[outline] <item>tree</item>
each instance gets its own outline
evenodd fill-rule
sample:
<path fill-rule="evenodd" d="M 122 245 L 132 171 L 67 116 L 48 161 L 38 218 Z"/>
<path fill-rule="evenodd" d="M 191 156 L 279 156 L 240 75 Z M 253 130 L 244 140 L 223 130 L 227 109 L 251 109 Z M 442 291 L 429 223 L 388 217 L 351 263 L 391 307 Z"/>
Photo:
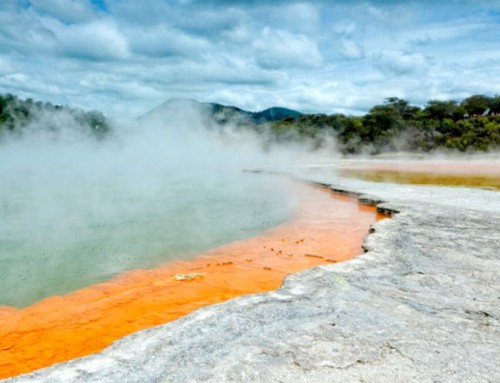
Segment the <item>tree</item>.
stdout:
<path fill-rule="evenodd" d="M 401 99 L 397 97 L 390 97 L 386 98 L 384 103 L 386 106 L 394 108 L 399 114 L 403 119 L 408 120 L 414 118 L 416 114 L 420 111 L 420 108 L 415 106 L 411 106 L 407 100 Z"/>
<path fill-rule="evenodd" d="M 470 116 L 481 115 L 489 109 L 490 100 L 487 96 L 481 95 L 473 95 L 463 100 L 462 103 L 463 106 L 469 115 Z"/>
<path fill-rule="evenodd" d="M 456 101 L 449 101 L 429 100 L 424 110 L 424 112 L 427 118 L 435 119 L 440 120 L 447 118 L 453 117 L 457 110 L 458 106 Z"/>
<path fill-rule="evenodd" d="M 38 122 L 40 126 L 44 128 L 48 131 L 59 131 L 61 118 L 72 129 L 80 129 L 82 132 L 90 134 L 95 138 L 102 139 L 110 133 L 111 128 L 109 122 L 101 112 L 93 111 L 88 112 L 73 108 L 56 105 L 47 102 L 43 103 L 32 99 L 23 100 L 11 95 L 0 95 L 0 139 L 7 135 L 11 134 L 20 135 L 31 132 L 30 128 L 33 122 Z M 55 118 L 46 118 L 50 116 Z"/>
<path fill-rule="evenodd" d="M 489 114 L 491 115 L 495 115 L 500 114 L 500 95 L 495 95 L 489 99 Z"/>

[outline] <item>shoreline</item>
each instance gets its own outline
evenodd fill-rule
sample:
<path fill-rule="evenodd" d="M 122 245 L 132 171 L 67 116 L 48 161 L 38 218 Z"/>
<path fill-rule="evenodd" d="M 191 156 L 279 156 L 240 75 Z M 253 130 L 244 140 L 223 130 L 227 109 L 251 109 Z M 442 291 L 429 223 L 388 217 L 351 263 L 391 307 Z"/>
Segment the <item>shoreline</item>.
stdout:
<path fill-rule="evenodd" d="M 431 159 L 425 160 L 389 158 L 383 159 L 377 158 L 367 159 L 345 159 L 328 164 L 311 166 L 310 170 L 319 169 L 323 171 L 331 169 L 332 173 L 344 177 L 361 179 L 365 181 L 419 185 L 467 187 L 481 188 L 495 190 L 500 190 L 500 162 L 495 158 L 490 160 L 474 158 L 467 160 L 462 158 L 452 161 L 444 159 Z"/>
<path fill-rule="evenodd" d="M 480 382 L 500 380 L 500 369 L 497 362 L 500 340 L 500 310 L 498 306 L 500 261 L 498 253 L 500 214 L 500 203 L 497 192 L 477 189 L 378 184 L 335 177 L 332 188 L 360 195 L 362 199 L 377 201 L 380 209 L 397 212 L 392 219 L 377 222 L 363 244 L 367 253 L 347 262 L 321 266 L 288 276 L 280 289 L 273 292 L 242 297 L 200 309 L 174 322 L 139 332 L 118 341 L 103 352 L 13 379 L 8 382 L 90 382 L 191 381 L 224 382 L 236 381 L 247 382 L 338 382 L 353 381 L 434 382 Z M 332 184 L 332 175 L 303 175 L 303 179 Z"/>
<path fill-rule="evenodd" d="M 260 293 L 278 289 L 286 275 L 318 265 L 345 260 L 362 253 L 361 242 L 376 218 L 375 208 L 358 204 L 357 200 L 342 196 L 331 197 L 332 192 L 319 185 L 302 185 L 302 181 L 295 181 L 291 184 L 301 197 L 300 210 L 292 220 L 265 232 L 258 236 L 224 245 L 202 254 L 191 261 L 171 262 L 150 270 L 133 270 L 116 277 L 110 281 L 79 290 L 64 296 L 50 297 L 24 309 L 0 307 L 0 363 L 0 378 L 27 372 L 59 362 L 72 359 L 100 351 L 116 340 L 136 331 L 172 321 L 200 307 L 221 302 L 240 295 Z M 339 217 L 336 223 L 330 217 L 336 212 Z"/>

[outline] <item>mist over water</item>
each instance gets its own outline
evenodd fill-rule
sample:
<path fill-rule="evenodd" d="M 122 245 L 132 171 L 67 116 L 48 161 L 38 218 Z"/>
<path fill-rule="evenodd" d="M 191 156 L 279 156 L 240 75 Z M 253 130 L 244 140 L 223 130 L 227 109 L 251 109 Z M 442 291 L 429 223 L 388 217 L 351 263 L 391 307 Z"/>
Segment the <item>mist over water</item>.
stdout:
<path fill-rule="evenodd" d="M 269 160 L 248 137 L 224 139 L 204 129 L 204 114 L 189 106 L 177 107 L 166 114 L 159 114 L 116 128 L 113 137 L 100 141 L 90 138 L 73 126 L 63 126 L 57 134 L 45 131 L 43 119 L 21 138 L 13 138 L 0 144 L 0 305 L 25 306 L 51 295 L 63 294 L 94 283 L 106 280 L 120 272 L 136 268 L 148 268 L 174 259 L 188 259 L 201 251 L 226 242 L 252 236 L 287 219 L 292 212 L 294 202 L 287 192 L 279 188 L 274 177 L 242 173 L 241 168 L 265 166 Z"/>

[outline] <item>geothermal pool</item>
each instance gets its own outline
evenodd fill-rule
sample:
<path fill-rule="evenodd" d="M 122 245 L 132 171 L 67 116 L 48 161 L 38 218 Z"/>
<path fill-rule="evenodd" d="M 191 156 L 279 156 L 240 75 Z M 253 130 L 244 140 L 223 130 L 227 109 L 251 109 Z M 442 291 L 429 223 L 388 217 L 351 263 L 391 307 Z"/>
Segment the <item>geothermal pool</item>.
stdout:
<path fill-rule="evenodd" d="M 211 134 L 195 117 L 193 121 L 148 123 L 117 129 L 114 136 L 102 141 L 79 135 L 79 130 L 67 125 L 56 136 L 42 126 L 34 126 L 30 134 L 3 140 L 0 150 L 0 379 L 100 350 L 118 338 L 140 329 L 173 320 L 201 306 L 221 301 L 239 295 L 277 288 L 287 273 L 328 261 L 310 249 L 310 256 L 297 257 L 296 262 L 283 258 L 284 247 L 279 254 L 287 266 L 282 269 L 268 259 L 262 266 L 258 260 L 262 254 L 244 250 L 225 250 L 210 261 L 203 260 L 209 249 L 220 249 L 223 245 L 247 240 L 293 219 L 302 203 L 299 188 L 276 176 L 248 174 L 240 169 L 268 163 L 268 157 L 250 143 L 245 147 Z M 307 239 L 296 234 L 297 246 Z M 236 258 L 245 252 L 243 261 Z"/>
<path fill-rule="evenodd" d="M 214 179 L 181 177 L 167 174 L 157 178 L 154 185 L 140 183 L 149 181 L 139 173 L 133 176 L 107 175 L 107 179 L 75 177 L 69 173 L 59 179 L 56 187 L 44 184 L 43 175 L 18 174 L 3 180 L 4 187 L 0 199 L 0 305 L 23 307 L 49 296 L 65 294 L 77 289 L 106 280 L 123 271 L 140 268 L 150 268 L 171 260 L 189 259 L 200 252 L 224 243 L 253 236 L 259 232 L 277 225 L 290 217 L 293 201 L 289 193 L 276 187 L 275 180 L 268 176 L 253 176 L 235 173 L 220 175 Z"/>
<path fill-rule="evenodd" d="M 0 378 L 12 376 L 99 351 L 117 339 L 144 328 L 168 322 L 186 314 L 199 307 L 223 301 L 241 295 L 278 289 L 286 275 L 318 265 L 342 261 L 362 253 L 361 243 L 372 223 L 385 216 L 375 213 L 375 207 L 360 205 L 355 198 L 333 194 L 328 188 L 301 183 L 274 176 L 274 181 L 279 180 L 283 194 L 271 194 L 273 199 L 266 202 L 261 208 L 277 209 L 279 219 L 288 215 L 288 221 L 264 231 L 262 224 L 252 226 L 252 230 L 260 229 L 260 233 L 252 237 L 247 230 L 245 238 L 202 252 L 192 260 L 167 262 L 151 269 L 138 269 L 121 274 L 103 283 L 92 285 L 63 296 L 49 297 L 21 310 L 5 306 L 0 308 Z M 231 206 L 237 211 L 248 209 L 268 217 L 270 212 L 255 210 L 256 206 L 243 206 L 240 200 L 238 206 Z M 250 176 L 256 186 L 265 181 L 267 176 Z M 292 208 L 284 209 L 283 204 L 291 198 L 294 202 Z"/>
<path fill-rule="evenodd" d="M 500 190 L 500 161 L 497 157 L 486 160 L 474 158 L 472 155 L 468 160 L 461 157 L 454 159 L 435 159 L 413 160 L 409 159 L 403 160 L 361 160 L 343 161 L 335 166 L 340 175 L 362 179 L 368 181 L 423 185 L 456 186 L 483 188 Z"/>

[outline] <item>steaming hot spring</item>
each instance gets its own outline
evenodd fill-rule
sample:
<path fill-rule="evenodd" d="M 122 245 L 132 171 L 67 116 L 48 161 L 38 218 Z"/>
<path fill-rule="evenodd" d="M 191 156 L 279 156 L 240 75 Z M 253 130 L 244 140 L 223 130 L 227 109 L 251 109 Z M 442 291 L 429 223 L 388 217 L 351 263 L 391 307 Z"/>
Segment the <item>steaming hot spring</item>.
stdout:
<path fill-rule="evenodd" d="M 335 195 L 327 188 L 299 182 L 283 176 L 243 172 L 242 168 L 289 163 L 291 152 L 269 157 L 250 144 L 243 150 L 230 142 L 207 136 L 196 113 L 181 113 L 191 119 L 171 121 L 168 127 L 153 120 L 142 123 L 140 131 L 128 128 L 109 141 L 97 142 L 69 133 L 55 139 L 42 133 L 6 143 L 0 155 L 1 188 L 0 213 L 2 220 L 0 235 L 1 290 L 0 295 L 0 378 L 12 376 L 101 350 L 119 338 L 141 329 L 173 320 L 201 306 L 223 301 L 239 295 L 266 291 L 278 288 L 286 275 L 317 265 L 345 260 L 362 253 L 361 244 L 371 224 L 381 217 L 373 207 L 360 205 L 355 198 Z"/>
<path fill-rule="evenodd" d="M 55 139 L 43 131 L 5 143 L 0 154 L 0 265 L 2 272 L 0 276 L 0 378 L 9 377 L 102 350 L 115 340 L 135 331 L 174 320 L 202 306 L 219 302 L 241 295 L 278 289 L 286 275 L 318 265 L 346 260 L 363 252 L 361 245 L 372 224 L 385 216 L 376 212 L 375 207 L 360 204 L 356 198 L 335 194 L 327 187 L 308 183 L 277 174 L 245 172 L 241 169 L 276 168 L 335 176 L 352 176 L 378 181 L 449 184 L 450 178 L 462 185 L 469 176 L 465 169 L 477 175 L 482 162 L 460 166 L 450 175 L 449 163 L 396 161 L 382 158 L 377 161 L 327 161 L 323 166 L 291 167 L 295 163 L 311 161 L 310 157 L 299 157 L 296 148 L 287 152 L 263 153 L 250 137 L 228 134 L 222 138 L 205 129 L 202 116 L 195 111 L 184 111 L 167 123 L 155 114 L 140 122 L 140 127 L 124 128 L 110 140 L 97 142 L 69 131 Z M 486 185 L 474 179 L 475 186 L 498 187 L 490 169 L 484 177 Z"/>

